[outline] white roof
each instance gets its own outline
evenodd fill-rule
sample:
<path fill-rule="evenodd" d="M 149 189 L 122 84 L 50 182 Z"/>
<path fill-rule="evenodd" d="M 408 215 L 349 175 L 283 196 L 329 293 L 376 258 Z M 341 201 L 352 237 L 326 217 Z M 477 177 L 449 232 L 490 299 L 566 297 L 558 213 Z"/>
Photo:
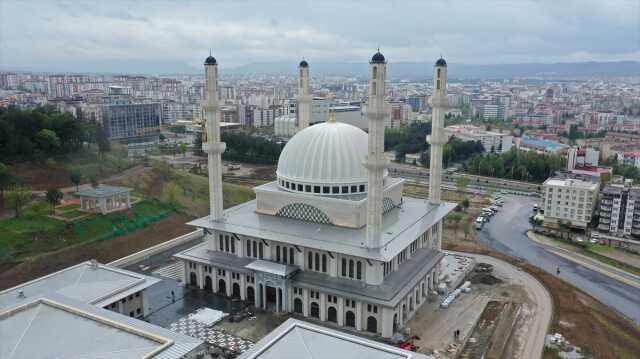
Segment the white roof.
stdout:
<path fill-rule="evenodd" d="M 257 343 L 239 358 L 244 359 L 348 359 L 355 358 L 378 359 L 424 359 L 429 358 L 424 355 L 404 350 L 382 343 L 348 334 L 335 330 L 293 319 L 289 319 L 268 335 Z"/>
<path fill-rule="evenodd" d="M 85 358 L 116 359 L 142 358 L 169 359 L 181 358 L 201 346 L 201 341 L 136 319 L 77 301 L 51 292 L 47 297 L 38 297 L 26 299 L 19 305 L 5 311 L 0 310 L 0 358 L 6 359 Z"/>
<path fill-rule="evenodd" d="M 274 262 L 263 260 L 258 259 L 246 265 L 245 268 L 277 275 L 285 277 L 298 269 L 295 267 L 286 265 Z"/>
<path fill-rule="evenodd" d="M 20 302 L 20 292 L 27 298 L 54 293 L 86 303 L 103 307 L 122 298 L 144 289 L 158 282 L 158 279 L 140 274 L 96 263 L 95 265 L 87 261 L 51 274 L 0 292 L 0 309 L 12 306 Z"/>
<path fill-rule="evenodd" d="M 552 178 L 548 178 L 543 184 L 543 186 L 547 186 L 566 187 L 575 189 L 579 189 L 596 190 L 600 186 L 596 183 L 574 179 Z"/>
<path fill-rule="evenodd" d="M 337 122 L 325 122 L 307 128 L 296 134 L 285 146 L 279 158 L 277 170 L 277 176 L 283 179 L 306 183 L 334 184 L 367 183 L 367 171 L 363 165 L 363 161 L 367 155 L 368 141 L 367 135 L 363 130 L 348 124 Z"/>

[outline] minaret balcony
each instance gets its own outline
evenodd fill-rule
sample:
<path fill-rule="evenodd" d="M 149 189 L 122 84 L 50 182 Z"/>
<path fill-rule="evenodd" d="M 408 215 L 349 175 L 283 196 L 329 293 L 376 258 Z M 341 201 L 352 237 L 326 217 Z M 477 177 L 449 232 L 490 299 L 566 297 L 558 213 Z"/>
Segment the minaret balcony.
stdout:
<path fill-rule="evenodd" d="M 207 142 L 202 144 L 202 148 L 203 152 L 208 153 L 216 154 L 220 154 L 224 152 L 226 148 L 226 144 L 224 142 L 212 143 Z"/>

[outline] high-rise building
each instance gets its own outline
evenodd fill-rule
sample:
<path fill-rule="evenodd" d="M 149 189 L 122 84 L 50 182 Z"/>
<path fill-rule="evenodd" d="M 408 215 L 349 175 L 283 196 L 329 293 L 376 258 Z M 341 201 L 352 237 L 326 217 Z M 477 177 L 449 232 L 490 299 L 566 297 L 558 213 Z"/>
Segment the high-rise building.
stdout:
<path fill-rule="evenodd" d="M 621 184 L 608 184 L 603 188 L 599 205 L 599 218 L 598 229 L 599 231 L 619 236 L 632 236 L 636 238 L 640 238 L 640 187 Z"/>

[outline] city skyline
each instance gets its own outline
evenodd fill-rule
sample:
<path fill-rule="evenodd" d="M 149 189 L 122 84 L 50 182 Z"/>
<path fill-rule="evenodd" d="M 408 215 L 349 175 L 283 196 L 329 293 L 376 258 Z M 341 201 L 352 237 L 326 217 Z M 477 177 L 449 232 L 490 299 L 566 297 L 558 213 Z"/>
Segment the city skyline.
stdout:
<path fill-rule="evenodd" d="M 57 2 L 3 2 L 0 6 L 0 68 L 8 70 L 43 71 L 178 73 L 195 72 L 199 68 L 203 51 L 211 49 L 222 65 L 231 68 L 253 63 L 285 61 L 306 57 L 316 63 L 331 62 L 360 62 L 379 45 L 391 62 L 427 62 L 442 55 L 460 64 L 552 63 L 563 62 L 640 60 L 637 44 L 640 40 L 637 24 L 638 2 L 621 0 L 604 2 L 571 1 L 560 4 L 549 1 L 522 1 L 515 4 L 495 0 L 492 4 L 461 1 L 342 3 L 330 1 L 325 4 L 280 1 L 266 5 L 252 1 L 238 3 L 220 2 L 211 3 L 191 2 L 178 4 L 159 1 L 150 6 L 121 1 L 105 4 Z"/>

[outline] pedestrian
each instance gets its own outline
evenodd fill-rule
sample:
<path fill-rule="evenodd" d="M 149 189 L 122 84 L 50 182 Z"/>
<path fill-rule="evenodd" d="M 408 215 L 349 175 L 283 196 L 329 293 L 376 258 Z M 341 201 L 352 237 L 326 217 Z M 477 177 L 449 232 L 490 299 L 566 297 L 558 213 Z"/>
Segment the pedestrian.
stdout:
<path fill-rule="evenodd" d="M 172 299 L 172 303 L 175 303 L 175 294 L 173 290 L 171 292 Z"/>
<path fill-rule="evenodd" d="M 560 270 L 559 266 L 558 266 L 556 271 L 557 275 L 560 275 Z"/>

